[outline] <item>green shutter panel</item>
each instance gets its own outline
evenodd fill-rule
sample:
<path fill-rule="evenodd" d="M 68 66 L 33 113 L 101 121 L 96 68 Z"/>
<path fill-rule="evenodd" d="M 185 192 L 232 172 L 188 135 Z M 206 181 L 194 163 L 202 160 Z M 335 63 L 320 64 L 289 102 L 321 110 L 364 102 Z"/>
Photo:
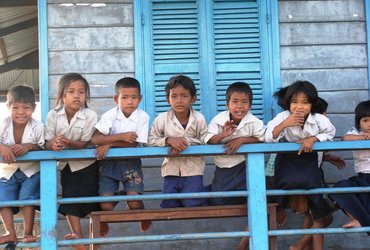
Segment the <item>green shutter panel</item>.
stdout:
<path fill-rule="evenodd" d="M 264 118 L 263 99 L 263 87 L 261 73 L 261 61 L 259 15 L 258 3 L 256 1 L 236 0 L 213 0 L 213 17 L 214 49 L 217 101 L 217 112 L 225 110 L 226 104 L 225 92 L 229 84 L 236 81 L 244 81 L 251 85 L 253 92 L 253 100 L 252 113 L 262 119 Z"/>
<path fill-rule="evenodd" d="M 199 26 L 197 0 L 151 0 L 151 18 L 152 32 L 151 36 L 152 52 L 152 79 L 154 87 L 154 110 L 155 116 L 169 109 L 169 106 L 166 100 L 165 86 L 169 78 L 177 74 L 184 74 L 193 79 L 196 84 L 198 97 L 200 93 L 199 82 L 199 45 L 198 28 Z M 200 109 L 200 100 L 193 107 L 198 110 Z"/>

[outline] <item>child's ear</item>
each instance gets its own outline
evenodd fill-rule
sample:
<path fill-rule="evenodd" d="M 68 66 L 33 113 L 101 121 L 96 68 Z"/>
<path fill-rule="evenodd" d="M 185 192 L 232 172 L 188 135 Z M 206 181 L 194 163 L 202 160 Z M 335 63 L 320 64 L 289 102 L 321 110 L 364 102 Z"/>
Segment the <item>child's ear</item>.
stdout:
<path fill-rule="evenodd" d="M 115 94 L 113 98 L 115 103 L 118 104 L 118 96 L 116 95 Z"/>
<path fill-rule="evenodd" d="M 37 103 L 36 105 L 36 102 L 33 106 L 32 114 L 36 109 Z"/>
<path fill-rule="evenodd" d="M 191 104 L 194 104 L 195 103 L 197 99 L 196 100 L 196 96 L 193 96 L 191 102 Z"/>

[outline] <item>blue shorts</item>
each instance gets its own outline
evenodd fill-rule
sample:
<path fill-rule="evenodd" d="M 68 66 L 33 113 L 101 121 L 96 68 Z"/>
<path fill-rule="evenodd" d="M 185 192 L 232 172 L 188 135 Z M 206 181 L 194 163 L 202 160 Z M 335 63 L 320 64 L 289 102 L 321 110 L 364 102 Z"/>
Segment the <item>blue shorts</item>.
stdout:
<path fill-rule="evenodd" d="M 28 178 L 19 168 L 11 177 L 9 180 L 2 178 L 0 180 L 0 201 L 28 200 L 35 200 L 40 199 L 40 172 L 35 173 L 35 174 Z"/>
<path fill-rule="evenodd" d="M 112 160 L 100 161 L 99 192 L 100 195 L 109 194 L 115 194 L 119 189 L 119 185 L 121 181 L 125 192 L 132 191 L 139 193 L 143 193 L 144 188 L 143 179 L 143 175 L 141 167 L 141 158 L 136 158 L 134 159 L 116 160 Z"/>
<path fill-rule="evenodd" d="M 186 177 L 172 176 L 168 176 L 164 177 L 163 189 L 163 193 L 193 193 L 204 192 L 203 180 L 203 176 L 199 175 L 200 176 L 190 176 Z M 175 199 L 177 200 L 171 199 L 163 200 L 161 203 L 161 208 L 187 207 L 206 206 L 207 204 L 207 199 L 203 198 L 199 198 L 197 199 L 181 199 L 183 200 Z"/>

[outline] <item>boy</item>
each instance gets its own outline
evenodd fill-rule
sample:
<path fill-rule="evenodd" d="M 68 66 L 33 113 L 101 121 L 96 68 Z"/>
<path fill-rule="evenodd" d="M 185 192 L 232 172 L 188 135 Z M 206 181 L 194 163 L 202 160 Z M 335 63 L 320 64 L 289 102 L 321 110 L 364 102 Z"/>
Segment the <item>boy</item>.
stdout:
<path fill-rule="evenodd" d="M 224 143 L 225 151 L 227 155 L 221 156 L 221 155 L 213 157 L 216 168 L 214 177 L 211 188 L 212 191 L 229 191 L 246 190 L 245 155 L 239 155 L 229 156 L 236 152 L 242 144 L 255 143 L 262 142 L 264 138 L 264 127 L 263 122 L 249 112 L 252 105 L 252 91 L 249 85 L 243 82 L 235 82 L 229 86 L 226 92 L 226 105 L 228 110 L 222 112 L 214 117 L 208 127 L 208 133 L 204 141 L 210 144 L 217 144 Z M 210 200 L 212 205 L 240 204 L 245 203 L 245 198 L 237 197 L 222 197 L 216 198 Z"/>
<path fill-rule="evenodd" d="M 134 78 L 126 77 L 117 81 L 115 88 L 115 92 L 114 100 L 117 106 L 103 114 L 100 121 L 95 126 L 96 130 L 92 138 L 92 144 L 98 146 L 95 152 L 98 160 L 102 160 L 110 147 L 136 147 L 140 144 L 147 142 L 149 123 L 149 115 L 138 107 L 142 98 L 140 94 L 140 83 Z M 99 194 L 102 196 L 112 196 L 116 194 L 118 190 L 120 181 L 122 182 L 125 194 L 130 195 L 135 195 L 143 193 L 143 174 L 141 168 L 141 158 L 133 158 L 131 159 L 124 159 L 106 160 L 100 162 L 101 168 L 99 180 Z M 127 204 L 130 209 L 140 209 L 144 208 L 143 201 L 128 201 Z M 102 202 L 101 209 L 105 211 L 113 210 L 118 202 Z M 142 232 L 150 228 L 151 221 L 141 221 L 140 225 Z M 109 229 L 107 224 L 101 224 L 101 230 L 102 237 L 106 235 Z"/>
<path fill-rule="evenodd" d="M 27 86 L 16 86 L 9 90 L 7 97 L 7 105 L 11 114 L 0 123 L 0 153 L 3 163 L 0 163 L 0 201 L 27 200 L 36 200 L 40 198 L 40 166 L 38 162 L 20 163 L 16 163 L 16 157 L 23 155 L 29 151 L 36 150 L 41 150 L 44 144 L 44 127 L 42 123 L 31 118 L 36 106 L 35 101 L 35 95 L 33 89 Z M 0 237 L 0 244 L 11 242 L 18 242 L 13 223 L 13 212 L 18 212 L 19 208 L 13 209 L 10 207 L 1 207 L 0 211 L 5 230 L 5 234 Z M 35 242 L 37 237 L 33 235 L 33 228 L 35 211 L 35 207 L 27 205 L 22 208 L 24 219 L 24 234 L 22 242 Z"/>
<path fill-rule="evenodd" d="M 204 191 L 203 180 L 203 176 L 205 165 L 204 161 L 202 157 L 176 157 L 189 146 L 203 144 L 204 138 L 207 132 L 206 122 L 204 116 L 200 113 L 194 110 L 191 106 L 196 100 L 196 89 L 194 83 L 189 77 L 182 75 L 178 75 L 171 78 L 168 82 L 165 88 L 167 101 L 172 108 L 168 111 L 161 114 L 154 120 L 149 137 L 149 145 L 154 146 L 169 146 L 169 156 L 164 159 L 162 166 L 162 175 L 164 178 L 163 189 L 163 193 L 181 193 L 200 192 Z M 205 199 L 198 199 L 168 200 L 162 200 L 161 208 L 186 207 L 203 206 L 207 204 Z"/>

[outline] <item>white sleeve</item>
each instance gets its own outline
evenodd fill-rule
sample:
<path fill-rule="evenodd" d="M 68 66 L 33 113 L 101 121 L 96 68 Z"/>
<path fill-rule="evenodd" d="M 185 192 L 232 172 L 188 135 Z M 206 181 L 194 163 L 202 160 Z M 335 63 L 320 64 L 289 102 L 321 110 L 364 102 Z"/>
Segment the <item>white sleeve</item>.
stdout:
<path fill-rule="evenodd" d="M 215 117 L 214 120 L 213 118 L 208 126 L 208 129 L 207 134 L 204 139 L 204 142 L 207 143 L 208 143 L 208 142 L 213 136 L 218 134 L 221 133 L 219 126 L 215 121 Z"/>
<path fill-rule="evenodd" d="M 54 110 L 50 110 L 48 114 L 46 119 L 44 135 L 45 135 L 44 137 L 46 141 L 49 141 L 56 137 L 57 133 L 56 131 L 57 125 L 56 127 L 57 119 L 57 115 L 55 111 Z"/>
<path fill-rule="evenodd" d="M 148 142 L 149 124 L 149 116 L 147 116 L 146 115 L 145 120 L 143 116 L 143 121 L 140 121 L 139 125 L 137 129 L 136 133 L 138 137 L 136 141 L 140 143 L 146 143 Z"/>
<path fill-rule="evenodd" d="M 281 132 L 279 136 L 278 137 L 274 139 L 272 133 L 275 127 L 279 125 L 279 124 L 285 120 L 282 114 L 284 113 L 282 112 L 283 113 L 279 113 L 274 119 L 269 122 L 268 121 L 267 127 L 265 133 L 265 142 L 279 142 L 279 141 L 283 136 L 284 138 L 284 132 Z"/>
<path fill-rule="evenodd" d="M 110 117 L 109 113 L 104 113 L 106 114 L 103 114 L 100 120 L 96 123 L 95 128 L 101 133 L 105 135 L 109 135 L 113 128 L 113 121 L 112 117 Z"/>
<path fill-rule="evenodd" d="M 319 128 L 319 134 L 315 136 L 319 139 L 320 142 L 327 141 L 332 141 L 335 135 L 336 130 L 334 126 L 326 116 L 320 114 L 316 114 L 317 118 L 318 118 L 317 121 Z"/>

